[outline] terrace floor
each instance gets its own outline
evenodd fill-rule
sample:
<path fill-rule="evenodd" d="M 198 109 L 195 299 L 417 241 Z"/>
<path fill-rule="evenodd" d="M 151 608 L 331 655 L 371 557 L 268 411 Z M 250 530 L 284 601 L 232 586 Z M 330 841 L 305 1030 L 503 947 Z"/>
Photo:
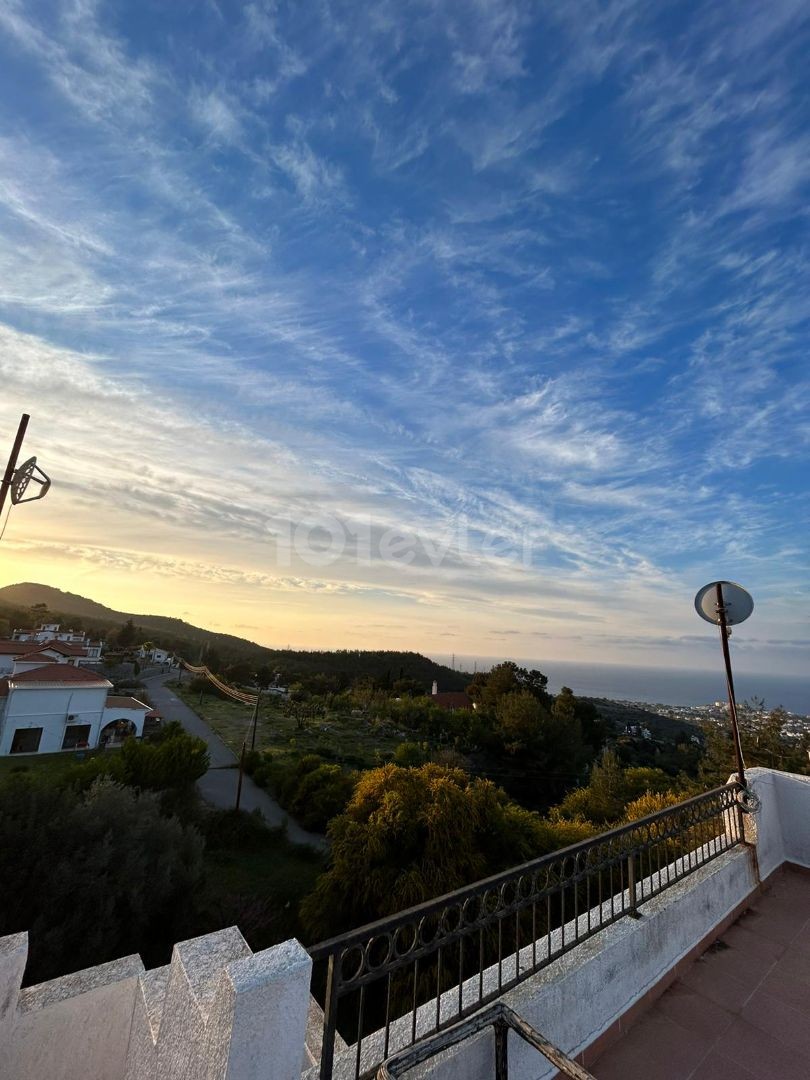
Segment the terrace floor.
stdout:
<path fill-rule="evenodd" d="M 711 1080 L 728 1076 L 738 1080 L 807 1080 L 810 1075 L 810 873 L 785 867 L 774 876 L 754 905 L 672 984 L 655 1005 L 589 1068 L 598 1080 Z"/>

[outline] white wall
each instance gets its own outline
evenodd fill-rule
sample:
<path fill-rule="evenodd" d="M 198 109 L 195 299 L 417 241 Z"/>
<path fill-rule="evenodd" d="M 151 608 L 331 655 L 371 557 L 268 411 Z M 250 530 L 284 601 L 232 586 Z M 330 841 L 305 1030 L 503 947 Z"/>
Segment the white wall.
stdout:
<path fill-rule="evenodd" d="M 253 955 L 235 927 L 176 945 L 170 966 L 145 973 L 137 955 L 25 989 L 19 990 L 27 953 L 26 934 L 0 939 L 0 1076 L 9 1080 L 299 1080 L 308 1010 L 311 963 L 308 955 L 294 940 Z"/>
<path fill-rule="evenodd" d="M 91 747 L 96 745 L 109 687 L 78 687 L 50 688 L 18 687 L 11 689 L 5 703 L 2 732 L 0 736 L 0 755 L 9 754 L 15 731 L 19 728 L 43 728 L 39 749 L 39 753 L 61 752 L 66 724 L 66 715 L 75 715 L 75 723 L 91 724 L 89 743 Z"/>

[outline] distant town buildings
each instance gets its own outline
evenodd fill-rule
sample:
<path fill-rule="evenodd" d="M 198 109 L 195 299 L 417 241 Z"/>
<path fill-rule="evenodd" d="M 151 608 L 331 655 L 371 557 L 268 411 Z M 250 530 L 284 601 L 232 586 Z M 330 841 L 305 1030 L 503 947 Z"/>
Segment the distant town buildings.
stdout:
<path fill-rule="evenodd" d="M 34 644 L 45 645 L 52 649 L 60 645 L 64 648 L 62 655 L 75 657 L 75 663 L 95 664 L 100 660 L 104 642 L 92 641 L 86 633 L 70 629 L 63 630 L 58 623 L 47 623 L 33 629 L 14 629 L 12 633 L 12 643 L 26 642 Z"/>

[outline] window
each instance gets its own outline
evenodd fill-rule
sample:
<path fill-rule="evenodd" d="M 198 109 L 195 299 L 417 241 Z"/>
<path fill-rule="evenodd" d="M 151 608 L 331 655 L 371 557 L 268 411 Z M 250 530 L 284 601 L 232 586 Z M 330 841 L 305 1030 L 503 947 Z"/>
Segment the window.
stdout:
<path fill-rule="evenodd" d="M 10 753 L 35 753 L 38 751 L 43 730 L 40 726 L 36 728 L 17 729 L 14 734 Z"/>
<path fill-rule="evenodd" d="M 91 728 L 91 724 L 73 724 L 66 727 L 62 745 L 62 750 L 73 749 L 80 747 L 86 747 L 89 742 Z"/>

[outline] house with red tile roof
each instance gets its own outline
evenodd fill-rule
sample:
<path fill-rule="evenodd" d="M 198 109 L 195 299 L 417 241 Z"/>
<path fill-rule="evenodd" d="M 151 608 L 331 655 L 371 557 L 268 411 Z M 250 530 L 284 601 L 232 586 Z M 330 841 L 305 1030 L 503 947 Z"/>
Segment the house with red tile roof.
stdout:
<path fill-rule="evenodd" d="M 111 695 L 112 685 L 107 678 L 79 666 L 64 662 L 47 662 L 46 653 L 21 656 L 13 671 L 0 679 L 0 756 L 48 753 L 116 745 L 126 737 L 142 737 L 145 719 L 152 713 L 150 706 L 134 698 Z"/>

